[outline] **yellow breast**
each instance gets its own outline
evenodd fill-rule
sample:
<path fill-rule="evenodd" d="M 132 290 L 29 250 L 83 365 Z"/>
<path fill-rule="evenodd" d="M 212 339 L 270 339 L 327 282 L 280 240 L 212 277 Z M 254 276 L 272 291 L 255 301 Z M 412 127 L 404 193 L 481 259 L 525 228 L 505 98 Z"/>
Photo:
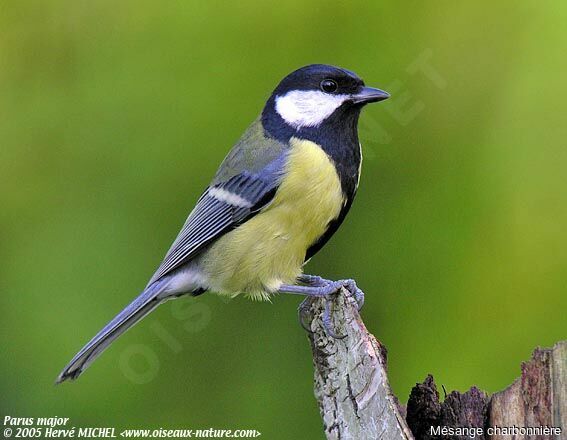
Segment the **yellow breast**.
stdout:
<path fill-rule="evenodd" d="M 283 284 L 293 283 L 301 273 L 307 249 L 325 232 L 330 221 L 337 218 L 344 204 L 344 199 L 339 178 L 335 168 L 328 155 L 314 142 L 292 138 L 291 147 L 283 179 L 272 201 L 264 210 L 242 225 L 220 238 L 203 257 L 201 266 L 210 280 L 211 290 L 233 296 L 239 293 L 245 293 L 254 299 L 266 299 Z"/>

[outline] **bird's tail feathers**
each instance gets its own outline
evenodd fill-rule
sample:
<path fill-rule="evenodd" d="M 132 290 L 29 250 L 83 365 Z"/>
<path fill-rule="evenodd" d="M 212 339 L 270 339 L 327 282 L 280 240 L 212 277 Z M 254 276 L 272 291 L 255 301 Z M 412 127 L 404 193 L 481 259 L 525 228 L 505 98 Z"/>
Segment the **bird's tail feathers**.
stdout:
<path fill-rule="evenodd" d="M 161 295 L 167 287 L 167 279 L 163 279 L 155 282 L 146 288 L 141 294 L 116 316 L 85 345 L 74 357 L 59 375 L 56 381 L 57 384 L 69 379 L 76 379 L 113 341 L 152 311 L 159 305 L 167 299 L 167 296 Z"/>

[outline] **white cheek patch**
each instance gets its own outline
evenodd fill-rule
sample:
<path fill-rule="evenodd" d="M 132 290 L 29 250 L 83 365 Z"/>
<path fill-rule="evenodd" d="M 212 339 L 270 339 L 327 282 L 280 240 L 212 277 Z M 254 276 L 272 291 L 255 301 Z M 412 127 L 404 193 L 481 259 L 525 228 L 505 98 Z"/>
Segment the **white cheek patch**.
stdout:
<path fill-rule="evenodd" d="M 294 90 L 282 96 L 276 97 L 275 108 L 278 114 L 290 125 L 298 129 L 302 127 L 315 127 L 319 125 L 349 98 L 349 95 L 342 94 L 336 95 L 328 94 L 321 91 L 312 90 L 308 91 Z"/>

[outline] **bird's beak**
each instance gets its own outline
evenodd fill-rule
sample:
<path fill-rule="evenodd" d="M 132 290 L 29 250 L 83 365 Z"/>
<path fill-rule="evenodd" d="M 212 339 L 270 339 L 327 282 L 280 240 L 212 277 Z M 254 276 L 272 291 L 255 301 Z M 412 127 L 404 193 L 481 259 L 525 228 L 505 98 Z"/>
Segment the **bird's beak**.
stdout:
<path fill-rule="evenodd" d="M 368 87 L 364 87 L 357 93 L 351 96 L 353 104 L 365 104 L 373 102 L 377 102 L 382 101 L 389 98 L 390 94 L 382 90 L 376 88 Z"/>

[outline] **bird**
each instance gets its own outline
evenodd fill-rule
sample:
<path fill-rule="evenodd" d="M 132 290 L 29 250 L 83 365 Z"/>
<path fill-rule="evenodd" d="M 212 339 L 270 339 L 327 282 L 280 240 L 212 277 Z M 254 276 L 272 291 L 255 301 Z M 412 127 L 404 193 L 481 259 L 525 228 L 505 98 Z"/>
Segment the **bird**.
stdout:
<path fill-rule="evenodd" d="M 367 104 L 386 100 L 390 95 L 383 90 L 366 86 L 363 80 L 351 70 L 324 64 L 312 64 L 300 68 L 285 76 L 271 94 L 260 113 L 225 157 L 212 180 L 200 197 L 161 263 L 142 292 L 91 339 L 72 359 L 56 379 L 56 383 L 77 378 L 117 338 L 164 302 L 185 295 L 197 296 L 209 291 L 232 298 L 240 294 L 255 300 L 268 300 L 277 293 L 304 295 L 307 300 L 317 297 L 328 298 L 344 287 L 353 295 L 360 308 L 364 300 L 363 294 L 353 280 L 330 281 L 319 276 L 303 274 L 304 264 L 325 245 L 341 224 L 349 211 L 358 188 L 362 161 L 362 151 L 358 135 L 358 122 L 362 108 Z M 327 307 L 323 319 L 327 333 L 339 338 L 330 327 L 330 315 Z M 299 309 L 305 311 L 305 300 Z"/>

